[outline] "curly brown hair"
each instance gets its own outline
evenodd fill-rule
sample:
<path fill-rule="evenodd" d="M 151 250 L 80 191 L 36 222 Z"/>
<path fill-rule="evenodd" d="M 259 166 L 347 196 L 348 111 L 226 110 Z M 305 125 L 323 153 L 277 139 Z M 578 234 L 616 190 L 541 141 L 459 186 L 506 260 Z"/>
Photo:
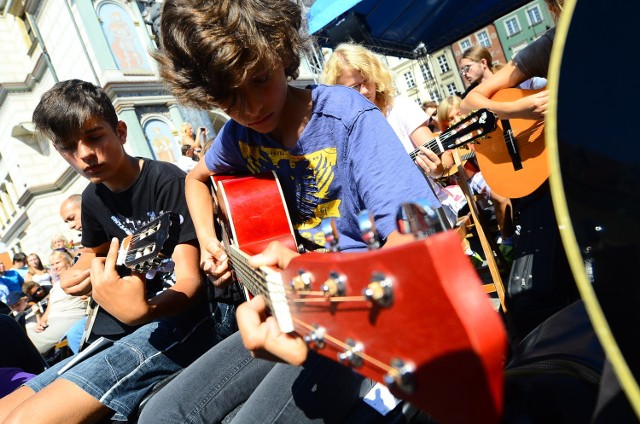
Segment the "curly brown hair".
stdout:
<path fill-rule="evenodd" d="M 289 0 L 165 0 L 161 16 L 160 47 L 153 55 L 158 62 L 160 75 L 176 98 L 182 103 L 200 108 L 232 107 L 240 100 L 237 88 L 255 72 L 275 69 L 283 65 L 287 78 L 297 79 L 301 53 L 306 50 L 308 37 L 302 30 L 302 11 L 299 5 Z"/>

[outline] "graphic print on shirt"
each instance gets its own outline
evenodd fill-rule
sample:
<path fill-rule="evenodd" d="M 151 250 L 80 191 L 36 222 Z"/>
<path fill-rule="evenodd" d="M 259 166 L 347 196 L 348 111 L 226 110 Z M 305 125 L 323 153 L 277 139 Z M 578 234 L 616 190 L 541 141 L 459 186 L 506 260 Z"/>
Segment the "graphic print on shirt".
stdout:
<path fill-rule="evenodd" d="M 138 219 L 134 220 L 132 219 L 110 211 L 109 215 L 112 221 L 123 231 L 128 235 L 132 235 L 140 228 L 157 218 L 156 212 L 152 211 L 147 212 L 147 220 L 142 220 Z"/>
<path fill-rule="evenodd" d="M 337 148 L 327 148 L 303 155 L 293 155 L 282 149 L 250 145 L 244 142 L 239 142 L 242 157 L 246 160 L 249 172 L 253 174 L 272 170 L 277 172 L 287 204 L 293 228 L 303 237 L 321 246 L 325 246 L 325 237 L 319 230 L 320 221 L 325 218 L 340 218 L 339 210 L 340 202 L 337 195 L 339 188 L 331 185 L 334 180 L 334 169 L 337 159 Z"/>

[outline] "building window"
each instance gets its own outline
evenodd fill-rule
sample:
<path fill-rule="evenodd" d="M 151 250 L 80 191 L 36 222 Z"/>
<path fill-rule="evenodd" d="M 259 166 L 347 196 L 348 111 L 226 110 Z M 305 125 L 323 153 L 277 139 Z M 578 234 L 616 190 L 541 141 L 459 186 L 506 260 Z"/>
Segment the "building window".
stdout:
<path fill-rule="evenodd" d="M 482 31 L 476 34 L 476 36 L 479 44 L 483 47 L 487 48 L 491 47 L 491 43 L 490 38 L 487 32 L 488 31 Z"/>
<path fill-rule="evenodd" d="M 434 101 L 438 103 L 443 99 L 440 96 L 439 92 L 434 90 L 435 91 L 429 91 L 430 99 Z"/>
<path fill-rule="evenodd" d="M 521 31 L 520 25 L 516 16 L 515 16 L 508 19 L 504 21 L 505 28 L 508 36 L 512 36 L 515 35 Z"/>
<path fill-rule="evenodd" d="M 451 84 L 447 84 L 446 88 L 449 95 L 455 95 L 457 90 L 455 83 L 449 83 Z"/>
<path fill-rule="evenodd" d="M 471 41 L 467 38 L 467 39 L 462 40 L 459 44 L 461 51 L 463 52 L 472 47 L 472 45 Z"/>
<path fill-rule="evenodd" d="M 424 81 L 429 81 L 433 79 L 433 75 L 429 67 L 426 63 L 422 63 L 421 65 L 420 63 L 420 68 Z"/>
<path fill-rule="evenodd" d="M 413 88 L 416 86 L 414 78 L 412 74 L 412 72 L 408 71 L 410 72 L 406 72 L 402 75 L 404 75 L 405 81 L 407 85 L 407 88 Z"/>
<path fill-rule="evenodd" d="M 418 97 L 417 97 L 413 100 L 419 105 L 417 106 L 421 106 L 422 104 L 422 102 L 420 98 Z"/>
<path fill-rule="evenodd" d="M 24 24 L 24 30 L 26 34 L 26 38 L 29 43 L 27 47 L 29 56 L 35 51 L 37 44 L 38 46 L 38 41 L 33 29 L 28 19 L 26 17 L 20 21 Z"/>
<path fill-rule="evenodd" d="M 526 10 L 527 17 L 530 26 L 533 26 L 541 22 L 542 22 L 543 19 L 541 11 L 538 5 L 534 5 L 534 6 Z"/>
<path fill-rule="evenodd" d="M 445 73 L 449 71 L 450 69 L 446 56 L 443 54 L 439 56 L 438 55 L 437 60 L 438 64 L 440 68 L 441 73 Z"/>

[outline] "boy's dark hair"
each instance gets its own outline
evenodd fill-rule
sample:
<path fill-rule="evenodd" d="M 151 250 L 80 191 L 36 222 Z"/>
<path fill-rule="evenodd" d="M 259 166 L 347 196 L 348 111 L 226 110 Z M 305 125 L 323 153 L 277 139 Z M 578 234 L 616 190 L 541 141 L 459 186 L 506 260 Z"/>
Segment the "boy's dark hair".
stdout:
<path fill-rule="evenodd" d="M 200 108 L 231 107 L 238 101 L 237 88 L 253 73 L 276 68 L 280 64 L 284 65 L 286 77 L 297 79 L 301 52 L 307 49 L 307 35 L 301 31 L 303 21 L 301 7 L 291 0 L 164 0 L 161 21 L 160 49 L 153 54 L 159 65 L 160 75 L 177 99 L 182 103 Z"/>
<path fill-rule="evenodd" d="M 25 253 L 21 252 L 17 252 L 13 257 L 12 261 L 14 265 L 17 262 L 21 262 L 26 263 L 27 261 L 27 256 Z"/>
<path fill-rule="evenodd" d="M 84 124 L 93 117 L 98 117 L 109 123 L 115 131 L 119 120 L 109 96 L 100 88 L 89 82 L 73 79 L 56 83 L 53 87 L 43 94 L 39 103 L 34 110 L 32 118 L 36 128 L 52 141 L 55 147 L 60 147 L 70 140 L 77 139 Z"/>

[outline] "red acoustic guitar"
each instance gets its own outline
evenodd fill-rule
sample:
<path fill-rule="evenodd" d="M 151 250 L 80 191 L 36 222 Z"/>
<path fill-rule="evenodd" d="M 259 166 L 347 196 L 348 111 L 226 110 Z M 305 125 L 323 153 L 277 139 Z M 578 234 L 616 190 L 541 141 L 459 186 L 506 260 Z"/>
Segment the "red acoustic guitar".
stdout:
<path fill-rule="evenodd" d="M 480 169 L 485 180 L 492 190 L 501 195 L 510 198 L 519 198 L 534 192 L 549 176 L 549 168 L 546 148 L 544 140 L 544 124 L 542 120 L 511 119 L 498 121 L 498 129 L 492 133 L 485 139 L 475 144 L 476 155 Z M 510 88 L 498 91 L 491 99 L 497 101 L 513 101 L 534 94 L 538 90 L 526 90 Z"/>
<path fill-rule="evenodd" d="M 312 349 L 327 357 L 352 367 L 363 375 L 386 384 L 394 395 L 408 401 L 445 423 L 498 423 L 501 417 L 503 380 L 502 369 L 506 343 L 505 331 L 498 315 L 492 308 L 473 267 L 461 249 L 458 235 L 451 231 L 398 246 L 365 252 L 307 253 L 294 259 L 286 270 L 254 269 L 247 265 L 247 253 L 259 252 L 268 240 L 290 238 L 289 228 L 284 224 L 286 207 L 278 207 L 267 213 L 265 209 L 279 191 L 276 180 L 269 176 L 259 176 L 254 182 L 251 177 L 219 181 L 217 194 L 224 220 L 233 232 L 233 241 L 227 248 L 236 277 L 252 294 L 263 294 L 282 331 L 299 333 Z M 245 231 L 241 227 L 270 228 L 278 221 L 280 234 L 264 233 Z M 233 185 L 247 185 L 237 206 L 229 187 Z M 252 187 L 255 181 L 261 188 Z"/>

